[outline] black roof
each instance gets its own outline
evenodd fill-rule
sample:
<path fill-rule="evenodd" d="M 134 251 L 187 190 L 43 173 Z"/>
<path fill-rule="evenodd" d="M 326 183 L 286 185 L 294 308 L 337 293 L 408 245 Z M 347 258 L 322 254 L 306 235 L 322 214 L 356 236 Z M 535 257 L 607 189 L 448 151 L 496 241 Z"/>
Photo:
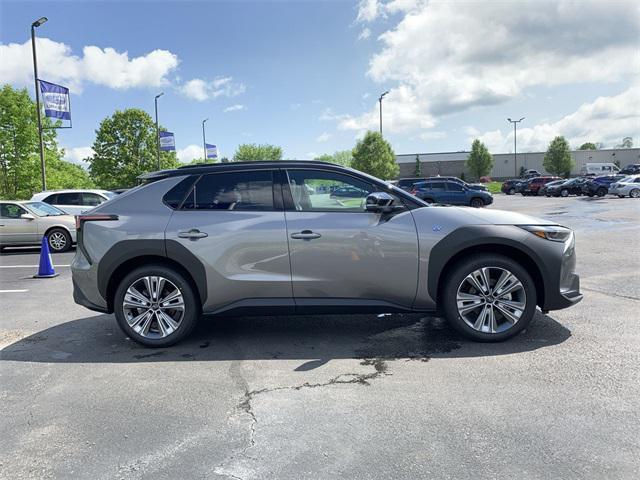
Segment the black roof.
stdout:
<path fill-rule="evenodd" d="M 201 174 L 224 171 L 245 170 L 260 168 L 289 168 L 305 166 L 321 167 L 344 170 L 349 168 L 326 162 L 307 160 L 277 160 L 275 161 L 256 161 L 234 162 L 186 165 L 176 169 L 156 171 L 144 174 L 137 177 L 141 180 L 146 181 L 156 180 L 164 178 L 194 174 Z"/>

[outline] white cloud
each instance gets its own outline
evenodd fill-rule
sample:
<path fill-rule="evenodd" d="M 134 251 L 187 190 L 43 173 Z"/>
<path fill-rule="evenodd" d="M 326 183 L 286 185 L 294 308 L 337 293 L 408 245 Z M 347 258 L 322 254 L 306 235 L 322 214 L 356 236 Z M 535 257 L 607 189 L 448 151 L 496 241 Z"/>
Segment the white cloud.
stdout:
<path fill-rule="evenodd" d="M 551 86 L 591 82 L 610 82 L 626 81 L 639 73 L 638 40 L 640 33 L 637 8 L 633 3 L 615 2 L 575 2 L 568 0 L 553 2 L 526 1 L 520 2 L 436 2 L 397 0 L 385 2 L 361 1 L 357 17 L 360 22 L 371 21 L 388 14 L 403 12 L 402 16 L 395 26 L 381 35 L 382 49 L 370 59 L 368 76 L 384 87 L 393 87 L 383 106 L 390 112 L 389 125 L 398 132 L 420 129 L 444 115 L 483 106 L 500 104 L 527 93 L 527 89 L 536 86 Z M 342 123 L 342 127 L 356 130 L 373 126 L 378 105 L 372 105 L 371 110 Z M 401 103 L 394 114 L 392 104 L 394 98 Z M 584 28 L 597 19 L 597 28 Z"/>
<path fill-rule="evenodd" d="M 365 27 L 360 33 L 358 37 L 358 40 L 365 40 L 369 38 L 371 34 L 371 30 L 369 28 Z"/>
<path fill-rule="evenodd" d="M 423 140 L 432 140 L 445 138 L 447 136 L 446 132 L 442 131 L 428 131 L 421 134 L 420 133 L 420 138 Z"/>
<path fill-rule="evenodd" d="M 118 89 L 137 87 L 157 87 L 168 83 L 167 76 L 178 67 L 179 58 L 170 51 L 158 49 L 137 57 L 129 58 L 128 52 L 119 52 L 110 47 L 84 46 L 82 56 L 75 55 L 69 45 L 44 38 L 37 38 L 39 76 L 41 78 L 68 86 L 79 93 L 86 82 Z M 30 85 L 33 81 L 33 70 L 30 40 L 21 44 L 11 43 L 0 46 L 0 83 L 8 83 L 22 85 Z"/>
<path fill-rule="evenodd" d="M 190 162 L 195 159 L 203 159 L 204 154 L 202 145 L 192 144 L 182 149 L 178 149 L 176 152 L 178 158 L 180 162 L 186 163 Z"/>
<path fill-rule="evenodd" d="M 554 122 L 548 122 L 529 127 L 520 124 L 517 133 L 518 151 L 545 151 L 553 138 L 558 135 L 562 135 L 566 137 L 573 149 L 586 142 L 602 143 L 606 147 L 612 147 L 619 143 L 624 136 L 632 136 L 636 144 L 640 136 L 640 85 L 636 85 L 617 95 L 598 98 L 592 102 L 583 104 L 574 112 Z M 479 135 L 477 131 L 468 131 L 470 143 L 474 138 L 478 138 L 486 144 L 490 150 L 496 153 L 513 152 L 513 131 L 508 125 L 504 129 L 489 131 Z"/>
<path fill-rule="evenodd" d="M 198 101 L 204 101 L 222 96 L 229 97 L 234 97 L 246 92 L 246 86 L 242 83 L 234 81 L 232 77 L 218 77 L 210 81 L 197 78 L 189 81 L 179 87 L 179 91 L 189 98 Z"/>
<path fill-rule="evenodd" d="M 247 108 L 244 105 L 240 104 L 235 104 L 228 107 L 227 107 L 222 111 L 225 113 L 244 110 Z"/>
<path fill-rule="evenodd" d="M 381 12 L 381 6 L 377 0 L 360 0 L 358 7 L 357 20 L 359 22 L 370 22 L 376 19 Z"/>
<path fill-rule="evenodd" d="M 79 147 L 65 148 L 64 160 L 80 165 L 84 167 L 88 165 L 85 159 L 92 156 L 96 152 L 90 147 L 86 146 L 84 147 Z"/>
<path fill-rule="evenodd" d="M 326 142 L 331 139 L 332 135 L 326 132 L 321 133 L 316 139 L 317 142 L 321 143 Z"/>

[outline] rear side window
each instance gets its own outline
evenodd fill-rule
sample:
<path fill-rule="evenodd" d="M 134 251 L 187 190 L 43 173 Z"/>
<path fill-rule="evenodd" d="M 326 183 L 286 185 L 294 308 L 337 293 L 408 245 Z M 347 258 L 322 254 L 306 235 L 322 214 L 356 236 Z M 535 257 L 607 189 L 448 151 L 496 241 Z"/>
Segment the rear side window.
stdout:
<path fill-rule="evenodd" d="M 193 187 L 182 205 L 182 209 L 195 210 L 226 210 L 249 211 L 274 211 L 273 190 L 273 175 L 271 171 L 247 171 L 243 172 L 215 173 L 203 175 Z"/>
<path fill-rule="evenodd" d="M 444 191 L 445 189 L 445 183 L 443 182 L 430 182 L 432 183 L 428 183 L 427 185 L 430 190 L 437 191 Z"/>
<path fill-rule="evenodd" d="M 95 206 L 99 205 L 105 201 L 105 199 L 101 196 L 94 193 L 88 193 L 86 192 L 82 194 L 82 204 L 85 205 L 91 206 Z"/>
<path fill-rule="evenodd" d="M 171 208 L 176 209 L 180 207 L 180 206 L 192 187 L 194 183 L 198 178 L 198 176 L 189 176 L 181 181 L 170 190 L 165 195 L 163 199 L 164 203 Z"/>
<path fill-rule="evenodd" d="M 57 194 L 52 194 L 54 195 L 50 195 L 45 198 L 44 198 L 43 202 L 53 205 L 59 203 L 57 200 L 58 196 Z"/>
<path fill-rule="evenodd" d="M 464 191 L 464 187 L 460 184 L 453 182 L 447 182 L 447 188 L 449 191 L 460 192 Z"/>
<path fill-rule="evenodd" d="M 82 205 L 80 198 L 80 193 L 61 193 L 57 195 L 56 203 L 62 205 Z"/>

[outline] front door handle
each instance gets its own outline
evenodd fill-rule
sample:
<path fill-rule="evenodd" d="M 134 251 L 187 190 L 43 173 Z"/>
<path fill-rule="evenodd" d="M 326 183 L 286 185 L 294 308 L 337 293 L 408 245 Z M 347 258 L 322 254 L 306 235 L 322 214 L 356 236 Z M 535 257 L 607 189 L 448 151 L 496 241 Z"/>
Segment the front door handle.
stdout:
<path fill-rule="evenodd" d="M 321 234 L 312 232 L 311 230 L 303 230 L 303 231 L 295 233 L 293 233 L 290 235 L 292 239 L 300 239 L 307 240 L 316 239 L 321 237 Z"/>
<path fill-rule="evenodd" d="M 208 235 L 207 233 L 199 231 L 199 230 L 194 228 L 187 231 L 181 231 L 177 234 L 179 238 L 186 238 L 194 240 L 207 237 Z"/>

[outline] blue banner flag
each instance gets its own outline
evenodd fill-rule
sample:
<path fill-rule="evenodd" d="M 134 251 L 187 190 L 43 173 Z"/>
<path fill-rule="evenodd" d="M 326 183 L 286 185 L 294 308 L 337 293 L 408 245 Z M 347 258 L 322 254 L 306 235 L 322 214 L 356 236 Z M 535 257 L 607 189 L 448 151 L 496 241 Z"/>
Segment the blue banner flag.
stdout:
<path fill-rule="evenodd" d="M 61 119 L 66 120 L 71 120 L 70 106 L 69 89 L 65 87 L 51 83 L 42 80 L 38 80 L 43 101 L 46 117 Z"/>
<path fill-rule="evenodd" d="M 166 151 L 170 151 L 175 150 L 175 140 L 174 133 L 166 131 L 160 131 L 159 134 L 160 146 L 160 150 Z"/>
<path fill-rule="evenodd" d="M 205 144 L 206 149 L 206 153 L 207 159 L 216 159 L 217 157 L 217 146 L 215 145 L 209 144 Z"/>

